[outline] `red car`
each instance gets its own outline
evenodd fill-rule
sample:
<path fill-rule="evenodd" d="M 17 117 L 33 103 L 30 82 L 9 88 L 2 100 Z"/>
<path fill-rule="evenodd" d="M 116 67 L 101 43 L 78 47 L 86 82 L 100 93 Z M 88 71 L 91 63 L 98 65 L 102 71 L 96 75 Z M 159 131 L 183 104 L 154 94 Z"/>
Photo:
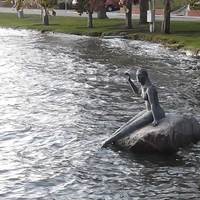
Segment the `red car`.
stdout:
<path fill-rule="evenodd" d="M 113 11 L 120 10 L 119 1 L 120 0 L 106 0 L 105 6 L 107 11 L 109 12 Z"/>

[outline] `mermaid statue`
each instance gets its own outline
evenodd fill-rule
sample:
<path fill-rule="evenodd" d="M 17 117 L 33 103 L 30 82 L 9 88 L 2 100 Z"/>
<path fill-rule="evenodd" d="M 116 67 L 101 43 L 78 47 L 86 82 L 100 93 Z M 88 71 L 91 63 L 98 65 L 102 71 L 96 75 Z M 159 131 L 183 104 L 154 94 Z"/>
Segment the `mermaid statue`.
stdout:
<path fill-rule="evenodd" d="M 161 107 L 159 103 L 159 101 L 156 87 L 152 84 L 150 80 L 146 69 L 140 68 L 139 68 L 136 73 L 136 77 L 137 81 L 141 86 L 141 87 L 140 91 L 138 88 L 131 79 L 130 74 L 126 73 L 128 77 L 128 81 L 131 87 L 135 94 L 140 95 L 144 99 L 145 103 L 145 110 L 139 113 L 128 121 L 128 122 L 118 129 L 109 139 L 105 141 L 102 147 L 107 147 L 112 144 L 116 141 L 122 138 L 126 137 L 131 134 L 135 131 L 151 123 L 152 123 L 153 127 L 158 125 L 160 120 L 165 117 L 165 113 L 163 109 Z"/>

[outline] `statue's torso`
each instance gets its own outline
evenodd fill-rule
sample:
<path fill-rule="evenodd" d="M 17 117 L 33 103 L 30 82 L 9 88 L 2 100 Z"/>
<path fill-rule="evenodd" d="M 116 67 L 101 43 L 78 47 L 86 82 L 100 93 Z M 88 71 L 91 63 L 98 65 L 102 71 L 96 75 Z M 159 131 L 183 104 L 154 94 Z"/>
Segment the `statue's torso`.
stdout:
<path fill-rule="evenodd" d="M 146 110 L 151 111 L 151 105 L 149 100 L 149 96 L 148 95 L 147 90 L 152 90 L 150 94 L 152 95 L 151 99 L 154 99 L 154 105 L 156 109 L 156 111 L 158 115 L 158 117 L 159 115 L 161 119 L 162 118 L 164 114 L 164 110 L 160 107 L 158 96 L 157 91 L 155 86 L 151 85 L 150 87 L 142 87 L 142 91 L 141 95 L 145 102 L 145 104 Z"/>
<path fill-rule="evenodd" d="M 142 90 L 141 97 L 144 99 L 145 103 L 146 110 L 150 111 L 151 109 L 151 107 L 149 101 L 147 92 L 147 88 L 142 87 Z"/>

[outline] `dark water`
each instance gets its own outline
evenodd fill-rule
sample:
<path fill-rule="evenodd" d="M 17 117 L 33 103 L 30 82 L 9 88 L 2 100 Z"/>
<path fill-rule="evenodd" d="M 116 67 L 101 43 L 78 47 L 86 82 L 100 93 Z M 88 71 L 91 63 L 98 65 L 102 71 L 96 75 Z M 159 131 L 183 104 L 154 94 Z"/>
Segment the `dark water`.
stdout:
<path fill-rule="evenodd" d="M 193 113 L 200 122 L 200 70 L 195 70 L 196 66 L 200 66 L 200 60 L 167 50 L 158 45 L 144 42 L 115 39 L 103 39 L 65 35 L 41 34 L 37 32 L 21 31 L 6 29 L 0 29 L 0 155 L 0 199 L 5 200 L 25 199 L 44 200 L 94 200 L 183 199 L 200 199 L 200 143 L 180 151 L 177 155 L 170 156 L 152 155 L 136 155 L 118 151 L 100 149 L 102 142 L 115 130 L 144 107 L 142 100 L 133 96 L 124 76 L 125 71 L 131 71 L 133 75 L 138 66 L 144 66 L 148 69 L 152 80 L 159 88 L 160 99 L 163 106 L 168 112 Z"/>

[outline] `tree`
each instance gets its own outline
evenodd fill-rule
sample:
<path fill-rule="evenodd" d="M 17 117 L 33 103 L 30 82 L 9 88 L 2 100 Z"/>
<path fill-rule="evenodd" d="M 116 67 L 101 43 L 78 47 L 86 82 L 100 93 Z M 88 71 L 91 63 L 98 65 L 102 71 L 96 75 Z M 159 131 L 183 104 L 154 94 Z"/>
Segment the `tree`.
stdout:
<path fill-rule="evenodd" d="M 100 19 L 107 19 L 108 17 L 106 14 L 106 10 L 105 5 L 103 8 L 102 6 L 102 10 L 101 8 L 97 13 L 97 18 Z"/>
<path fill-rule="evenodd" d="M 42 20 L 44 25 L 49 25 L 49 10 L 52 9 L 52 14 L 54 15 L 56 14 L 54 10 L 53 9 L 54 5 L 58 4 L 57 3 L 57 1 L 55 0 L 38 0 L 37 3 L 41 6 L 44 11 L 44 16 L 43 14 Z"/>
<path fill-rule="evenodd" d="M 188 0 L 189 5 L 190 3 L 190 8 L 195 9 L 200 9 L 200 1 L 198 0 Z"/>
<path fill-rule="evenodd" d="M 96 10 L 97 14 L 97 18 L 101 19 L 105 19 L 108 18 L 106 14 L 106 9 L 105 4 L 106 0 L 97 0 L 95 1 L 93 7 L 95 12 Z"/>
<path fill-rule="evenodd" d="M 164 20 L 162 24 L 162 32 L 169 34 L 170 32 L 170 20 L 171 4 L 171 0 L 164 0 Z"/>
<path fill-rule="evenodd" d="M 105 0 L 104 3 L 105 3 L 103 7 L 97 12 L 97 18 L 102 19 L 108 18 L 106 14 L 107 9 L 108 10 L 111 11 L 116 8 L 119 8 L 119 0 Z"/>
<path fill-rule="evenodd" d="M 42 11 L 45 10 L 44 11 L 44 16 L 42 12 L 42 20 L 44 25 L 49 25 L 49 10 L 52 10 L 52 15 L 54 15 L 56 14 L 54 10 L 53 9 L 54 5 L 58 4 L 57 3 L 57 0 L 16 0 L 8 0 L 8 2 L 12 2 L 14 1 L 14 3 L 13 7 L 16 8 L 16 9 L 18 13 L 18 17 L 21 18 L 23 17 L 23 9 L 26 7 L 38 6 L 42 8 Z"/>
<path fill-rule="evenodd" d="M 24 16 L 23 10 L 25 6 L 25 4 L 28 2 L 24 0 L 9 0 L 7 1 L 9 4 L 13 4 L 13 8 L 15 8 L 16 9 L 18 18 L 23 18 Z"/>
<path fill-rule="evenodd" d="M 76 5 L 75 3 L 75 8 L 80 15 L 84 12 L 86 12 L 88 15 L 88 28 L 93 28 L 93 13 L 94 11 L 98 11 L 102 10 L 105 6 L 105 0 L 77 0 Z"/>
<path fill-rule="evenodd" d="M 23 11 L 24 5 L 24 1 L 22 0 L 17 0 L 15 4 L 18 15 L 18 18 L 23 18 L 24 16 Z"/>
<path fill-rule="evenodd" d="M 136 4 L 139 3 L 139 0 L 120 0 L 119 2 L 120 6 L 122 6 L 124 8 L 126 16 L 126 25 L 128 29 L 131 29 L 132 27 L 132 4 Z"/>
<path fill-rule="evenodd" d="M 148 0 L 141 0 L 139 1 L 140 7 L 140 24 L 144 24 L 147 23 L 147 16 L 148 4 Z"/>

